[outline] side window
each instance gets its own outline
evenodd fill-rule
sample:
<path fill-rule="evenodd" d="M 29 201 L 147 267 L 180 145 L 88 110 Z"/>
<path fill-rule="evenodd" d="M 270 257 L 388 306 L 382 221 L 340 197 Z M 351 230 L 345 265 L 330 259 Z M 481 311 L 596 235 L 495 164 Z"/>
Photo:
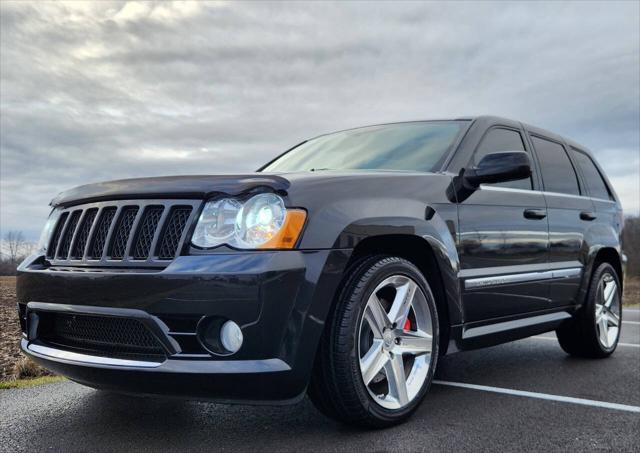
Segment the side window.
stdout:
<path fill-rule="evenodd" d="M 544 184 L 545 191 L 576 195 L 580 195 L 579 186 L 576 173 L 570 160 L 563 146 L 555 142 L 534 136 L 531 136 L 532 142 L 539 159 L 541 173 Z"/>
<path fill-rule="evenodd" d="M 494 128 L 489 130 L 480 143 L 475 152 L 472 164 L 477 165 L 484 156 L 489 153 L 504 151 L 526 151 L 521 134 L 517 131 L 509 129 L 499 128 Z M 494 186 L 522 189 L 532 189 L 532 185 L 531 178 L 494 184 L 490 184 Z"/>
<path fill-rule="evenodd" d="M 589 190 L 590 196 L 594 198 L 610 199 L 610 193 L 604 180 L 601 174 L 590 157 L 586 153 L 571 147 L 571 152 L 582 172 L 585 183 Z"/>

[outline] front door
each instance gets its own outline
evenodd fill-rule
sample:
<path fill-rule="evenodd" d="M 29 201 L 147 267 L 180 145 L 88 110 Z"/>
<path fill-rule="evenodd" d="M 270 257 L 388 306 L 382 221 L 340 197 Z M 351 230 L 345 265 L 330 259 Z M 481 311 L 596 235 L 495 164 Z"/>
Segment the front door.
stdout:
<path fill-rule="evenodd" d="M 542 279 L 548 263 L 548 228 L 545 198 L 539 189 L 535 160 L 531 158 L 533 178 L 491 185 L 483 185 L 467 199 L 459 203 L 459 251 L 465 323 L 538 311 L 549 308 L 548 282 Z M 486 153 L 504 151 L 525 151 L 531 154 L 523 137 L 523 131 L 517 128 L 497 126 L 489 129 L 479 143 L 470 164 L 477 164 Z"/>

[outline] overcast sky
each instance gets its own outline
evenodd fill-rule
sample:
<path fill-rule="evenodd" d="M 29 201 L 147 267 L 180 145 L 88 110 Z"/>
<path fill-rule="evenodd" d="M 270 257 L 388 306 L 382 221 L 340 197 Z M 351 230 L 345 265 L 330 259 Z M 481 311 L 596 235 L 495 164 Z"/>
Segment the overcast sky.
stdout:
<path fill-rule="evenodd" d="M 466 3 L 210 3 L 35 3 L 2 1 L 1 7 L 1 151 L 0 227 L 3 233 L 19 229 L 36 238 L 48 212 L 48 201 L 63 189 L 94 181 L 141 176 L 249 171 L 300 140 L 333 130 L 380 122 L 493 114 L 511 117 L 563 134 L 591 148 L 607 172 L 623 202 L 626 213 L 638 213 L 640 185 L 640 2 Z"/>

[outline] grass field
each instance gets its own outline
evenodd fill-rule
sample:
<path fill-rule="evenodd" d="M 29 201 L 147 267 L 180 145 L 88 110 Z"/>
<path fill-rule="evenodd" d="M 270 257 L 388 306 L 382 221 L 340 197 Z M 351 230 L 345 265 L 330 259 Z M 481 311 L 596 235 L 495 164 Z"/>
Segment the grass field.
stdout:
<path fill-rule="evenodd" d="M 0 277 L 0 381 L 15 381 L 17 372 L 16 368 L 24 369 L 24 362 L 21 367 L 15 367 L 22 357 L 19 347 L 19 341 L 21 336 L 16 308 L 15 277 Z M 640 302 L 640 278 L 636 277 L 625 281 L 624 304 L 628 306 L 637 306 Z M 36 377 L 40 374 L 47 375 L 46 371 L 37 367 L 27 367 L 29 376 Z M 51 379 L 34 380 L 37 383 L 47 382 Z M 7 388 L 10 384 L 3 384 L 0 388 Z"/>

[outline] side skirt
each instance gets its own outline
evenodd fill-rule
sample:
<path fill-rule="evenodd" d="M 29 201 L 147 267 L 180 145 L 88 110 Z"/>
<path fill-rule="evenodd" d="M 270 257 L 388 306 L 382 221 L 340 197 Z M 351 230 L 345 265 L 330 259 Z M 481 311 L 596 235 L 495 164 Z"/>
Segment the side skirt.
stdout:
<path fill-rule="evenodd" d="M 448 352 L 476 349 L 508 342 L 520 339 L 554 330 L 567 320 L 571 318 L 577 307 L 573 305 L 552 310 L 548 310 L 520 315 L 494 319 L 452 326 L 450 339 Z"/>

